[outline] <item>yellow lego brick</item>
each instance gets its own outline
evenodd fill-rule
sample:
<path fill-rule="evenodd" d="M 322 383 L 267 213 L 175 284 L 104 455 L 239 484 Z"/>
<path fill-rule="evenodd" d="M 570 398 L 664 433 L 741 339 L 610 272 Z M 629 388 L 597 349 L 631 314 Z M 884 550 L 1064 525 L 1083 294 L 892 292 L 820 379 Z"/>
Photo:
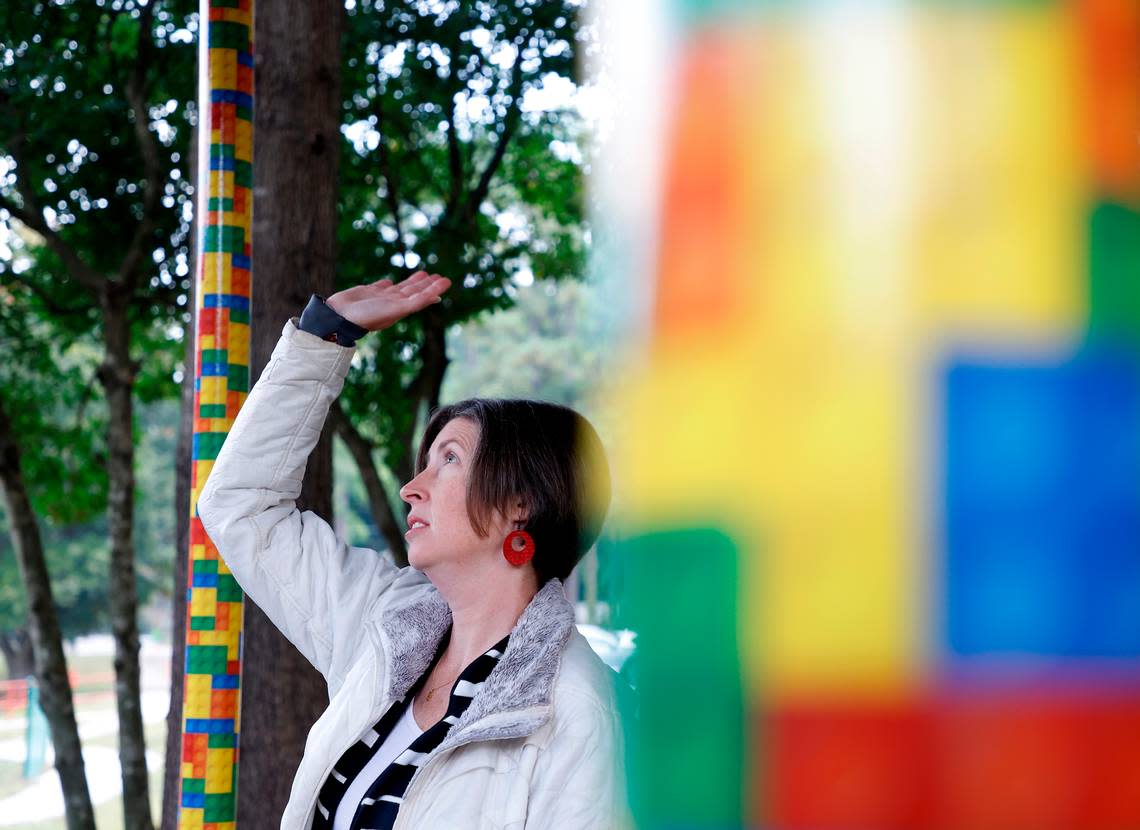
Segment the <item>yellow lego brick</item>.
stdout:
<path fill-rule="evenodd" d="M 208 350 L 216 348 L 215 344 L 216 342 L 216 336 L 211 334 L 212 335 L 199 335 L 199 347 L 204 350 Z"/>
<path fill-rule="evenodd" d="M 223 287 L 231 270 L 231 259 L 228 254 L 215 252 L 205 252 L 200 255 L 202 263 L 201 286 L 201 295 L 209 294 L 224 293 Z M 214 335 L 207 336 L 213 341 Z"/>
<path fill-rule="evenodd" d="M 227 383 L 228 379 L 223 376 L 209 376 L 207 377 L 202 377 L 200 382 L 199 399 L 200 404 L 226 404 Z"/>
<path fill-rule="evenodd" d="M 217 592 L 215 588 L 201 587 L 195 587 L 191 593 L 191 616 L 205 616 L 212 617 L 215 613 Z"/>
<path fill-rule="evenodd" d="M 206 793 L 216 794 L 221 793 L 227 793 L 232 791 L 232 771 L 234 759 L 234 753 L 232 748 L 210 748 L 208 752 L 207 760 Z"/>
<path fill-rule="evenodd" d="M 211 88 L 218 89 L 236 89 L 237 77 L 237 54 L 233 49 L 214 48 L 208 50 L 208 71 Z"/>
<path fill-rule="evenodd" d="M 214 462 L 212 459 L 202 459 L 195 462 L 196 466 L 197 478 L 199 489 L 204 485 L 212 469 Z"/>
<path fill-rule="evenodd" d="M 252 25 L 252 20 L 251 15 L 248 9 L 223 8 L 221 9 L 211 9 L 212 12 L 220 13 L 222 20 L 248 25 Z"/>
<path fill-rule="evenodd" d="M 238 119 L 235 128 L 235 158 L 246 161 L 252 161 L 252 125 L 250 122 Z"/>
<path fill-rule="evenodd" d="M 228 351 L 229 361 L 234 364 L 249 366 L 249 325 L 230 322 L 230 341 Z"/>
<path fill-rule="evenodd" d="M 240 645 L 240 631 L 233 627 L 233 615 L 231 611 L 230 618 L 230 628 L 226 629 L 204 630 L 197 632 L 199 645 L 220 646 L 225 646 L 232 651 Z"/>
<path fill-rule="evenodd" d="M 212 677 L 208 675 L 187 674 L 187 681 L 186 696 L 183 712 L 185 718 L 210 718 L 210 702 Z"/>

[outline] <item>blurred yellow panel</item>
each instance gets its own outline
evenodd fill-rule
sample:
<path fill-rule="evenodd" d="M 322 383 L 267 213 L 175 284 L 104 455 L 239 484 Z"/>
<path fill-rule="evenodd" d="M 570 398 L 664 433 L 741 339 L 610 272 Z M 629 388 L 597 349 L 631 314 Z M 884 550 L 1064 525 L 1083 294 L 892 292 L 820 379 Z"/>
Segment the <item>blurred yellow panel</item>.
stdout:
<path fill-rule="evenodd" d="M 915 91 L 905 80 L 917 57 L 908 17 L 867 15 L 770 32 L 763 71 L 761 101 L 749 128 L 757 151 L 747 172 L 756 195 L 754 262 L 739 262 L 756 288 L 746 351 L 748 372 L 738 379 L 747 391 L 748 428 L 757 457 L 748 486 L 763 555 L 746 561 L 741 607 L 741 639 L 748 685 L 776 694 L 882 693 L 912 684 L 921 673 L 923 610 L 916 602 L 920 577 L 913 548 L 916 521 L 908 503 L 914 492 L 906 461 L 918 440 L 912 397 L 914 366 L 908 248 L 914 133 L 907 106 Z"/>
<path fill-rule="evenodd" d="M 1086 315 L 1085 221 L 1089 195 L 1082 186 L 1087 164 L 1081 160 L 1076 28 L 1070 3 L 1022 8 L 995 7 L 984 15 L 944 9 L 928 9 L 921 19 L 921 94 L 916 98 L 921 154 L 915 216 L 915 272 L 920 320 L 933 332 L 979 334 L 1007 339 L 1050 334 L 1080 326 Z"/>
<path fill-rule="evenodd" d="M 754 425 L 764 460 L 753 489 L 764 528 L 761 560 L 748 575 L 752 603 L 744 605 L 745 649 L 751 674 L 761 673 L 763 686 L 775 695 L 891 690 L 913 681 L 921 672 L 922 608 L 916 603 L 921 576 L 914 547 L 916 517 L 906 513 L 913 488 L 905 458 L 915 438 L 915 418 L 908 408 L 905 366 L 885 359 L 823 348 L 797 383 L 783 383 L 780 371 L 766 372 L 758 378 Z"/>
<path fill-rule="evenodd" d="M 739 358 L 729 359 L 741 350 L 707 343 L 702 347 L 658 352 L 654 366 L 642 374 L 627 398 L 629 422 L 638 425 L 615 449 L 614 475 L 623 480 L 624 512 L 632 525 L 649 526 L 698 522 L 704 525 L 715 518 L 739 514 L 749 503 L 749 486 L 759 459 L 749 429 L 753 413 L 744 410 L 746 376 Z"/>

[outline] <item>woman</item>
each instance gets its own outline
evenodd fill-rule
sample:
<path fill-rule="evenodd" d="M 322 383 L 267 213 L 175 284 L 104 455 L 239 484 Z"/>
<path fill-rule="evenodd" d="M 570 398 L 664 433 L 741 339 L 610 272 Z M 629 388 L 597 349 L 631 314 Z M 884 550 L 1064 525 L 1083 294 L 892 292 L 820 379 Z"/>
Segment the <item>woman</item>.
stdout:
<path fill-rule="evenodd" d="M 199 499 L 199 516 L 223 558 L 246 592 L 327 679 L 331 704 L 311 730 L 280 826 L 286 830 L 378 828 L 610 828 L 626 826 L 620 736 L 610 672 L 577 631 L 560 583 L 595 537 L 609 497 L 590 508 L 582 497 L 586 485 L 609 479 L 596 435 L 583 418 L 562 407 L 523 401 L 470 401 L 443 408 L 429 420 L 414 476 L 399 493 L 410 506 L 407 536 L 410 567 L 399 569 L 375 551 L 350 547 L 317 515 L 295 509 L 304 467 L 352 360 L 354 338 L 385 328 L 438 300 L 450 282 L 420 271 L 397 285 L 386 279 L 335 294 L 325 303 L 315 296 L 299 321 L 291 320 L 233 426 Z"/>

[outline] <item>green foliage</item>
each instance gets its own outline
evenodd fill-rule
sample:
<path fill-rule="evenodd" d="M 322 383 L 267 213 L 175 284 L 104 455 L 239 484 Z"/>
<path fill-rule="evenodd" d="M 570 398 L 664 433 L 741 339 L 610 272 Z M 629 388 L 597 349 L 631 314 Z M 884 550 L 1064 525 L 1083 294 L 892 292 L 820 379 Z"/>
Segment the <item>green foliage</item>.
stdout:
<path fill-rule="evenodd" d="M 60 623 L 65 638 L 108 629 L 107 576 L 110 558 L 104 509 L 106 477 L 101 465 L 92 463 L 90 473 L 100 486 L 87 493 L 75 489 L 76 476 L 70 476 L 66 484 L 53 491 L 51 480 L 39 473 L 29 474 L 28 466 L 39 442 L 30 441 L 22 459 L 33 496 L 39 503 L 40 527 Z M 137 583 L 141 604 L 156 594 L 169 593 L 173 578 L 175 535 L 175 514 L 172 508 L 174 489 L 174 469 L 171 463 L 177 442 L 178 401 L 169 400 L 138 408 L 136 509 L 135 531 Z M 23 588 L 8 530 L 7 517 L 0 503 L 0 632 L 22 628 L 26 613 Z M 76 505 L 63 513 L 53 510 L 55 499 L 63 499 L 70 492 L 78 505 L 86 505 L 82 513 Z M 103 431 L 89 426 L 90 435 L 97 440 Z"/>
<path fill-rule="evenodd" d="M 587 34 L 579 27 L 579 2 L 512 0 L 440 4 L 366 1 L 348 4 L 343 72 L 345 144 L 341 167 L 339 287 L 391 275 L 398 277 L 420 267 L 448 275 L 456 283 L 432 318 L 416 317 L 363 341 L 342 401 L 358 429 L 379 447 L 382 460 L 390 466 L 409 456 L 412 428 L 437 390 L 416 383 L 423 366 L 425 326 L 448 327 L 513 303 L 519 275 L 557 280 L 580 275 L 584 269 L 582 169 L 576 144 L 585 131 L 580 118 L 569 108 L 550 110 L 542 104 L 543 95 L 556 87 L 572 89 L 578 80 L 577 54 Z"/>
<path fill-rule="evenodd" d="M 159 306 L 139 303 L 139 318 L 169 315 L 170 307 L 189 285 L 186 264 L 189 222 L 188 142 L 195 117 L 196 53 L 192 40 L 196 27 L 195 3 L 182 0 L 157 3 L 150 24 L 154 42 L 138 63 L 140 3 L 67 1 L 47 3 L 0 5 L 0 145 L 1 193 L 14 199 L 17 192 L 32 192 L 61 239 L 100 274 L 114 275 L 131 243 L 144 208 L 145 176 L 127 91 L 137 66 L 141 66 L 150 131 L 154 133 L 162 172 L 162 204 L 152 256 L 156 263 L 147 275 Z M 26 276 L 60 307 L 77 310 L 91 322 L 97 313 L 52 251 L 37 245 Z M 6 281 L 11 277 L 10 269 L 1 267 Z M 10 220 L 0 211 L 9 229 Z"/>
<path fill-rule="evenodd" d="M 442 399 L 448 402 L 470 397 L 528 397 L 560 403 L 582 411 L 590 408 L 592 393 L 605 362 L 605 335 L 591 306 L 594 299 L 587 284 L 575 282 L 556 283 L 545 281 L 518 290 L 515 306 L 454 330 L 449 336 L 448 347 L 452 363 L 442 391 Z"/>
<path fill-rule="evenodd" d="M 127 253 L 142 240 L 142 268 L 130 311 L 132 357 L 137 361 L 136 460 L 137 508 L 135 535 L 141 599 L 156 588 L 168 590 L 173 552 L 173 448 L 178 404 L 145 406 L 178 395 L 174 372 L 182 358 L 181 328 L 188 320 L 190 204 L 189 151 L 195 114 L 197 4 L 191 0 L 62 0 L 0 6 L 0 385 L 21 444 L 25 481 L 39 521 L 65 636 L 106 627 L 109 555 L 105 516 L 107 492 L 106 457 L 107 408 L 96 374 L 103 355 L 100 304 L 74 272 L 76 258 L 100 279 L 118 276 Z M 0 541 L 0 629 L 22 626 L 25 609 L 7 529 Z M 151 189 L 153 229 L 140 237 L 140 225 L 148 206 L 146 154 L 135 123 L 141 115 L 152 138 L 159 190 Z"/>

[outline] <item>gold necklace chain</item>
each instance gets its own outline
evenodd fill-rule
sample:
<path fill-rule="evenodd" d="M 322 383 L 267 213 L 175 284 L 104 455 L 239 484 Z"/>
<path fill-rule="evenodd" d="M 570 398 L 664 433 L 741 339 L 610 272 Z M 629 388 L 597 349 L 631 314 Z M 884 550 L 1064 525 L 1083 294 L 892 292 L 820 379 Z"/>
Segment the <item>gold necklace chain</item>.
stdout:
<path fill-rule="evenodd" d="M 458 675 L 450 680 L 440 684 L 434 687 L 428 691 L 425 697 L 425 702 L 430 701 L 432 696 L 435 691 L 445 686 L 455 682 L 456 679 L 458 679 Z"/>

